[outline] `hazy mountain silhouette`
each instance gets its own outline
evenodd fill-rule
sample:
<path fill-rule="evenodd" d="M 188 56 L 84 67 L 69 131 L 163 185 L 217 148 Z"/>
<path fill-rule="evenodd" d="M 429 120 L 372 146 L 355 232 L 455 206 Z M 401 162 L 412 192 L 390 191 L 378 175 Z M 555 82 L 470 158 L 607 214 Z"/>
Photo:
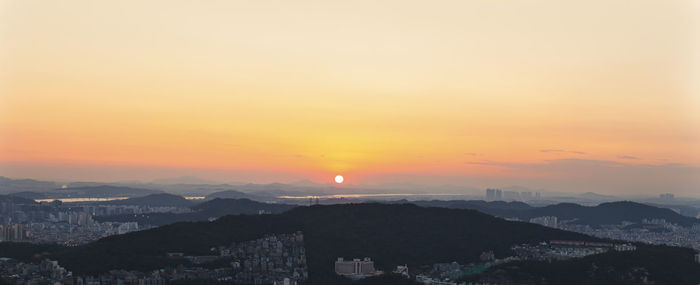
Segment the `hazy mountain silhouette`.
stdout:
<path fill-rule="evenodd" d="M 95 204 L 112 205 L 124 205 L 147 206 L 165 206 L 184 207 L 188 207 L 194 204 L 192 201 L 186 199 L 182 196 L 164 193 L 159 193 L 157 194 L 151 194 L 146 196 L 140 197 L 136 197 L 123 200 L 117 200 L 101 202 L 94 202 Z"/>
<path fill-rule="evenodd" d="M 180 177 L 157 179 L 151 181 L 152 184 L 184 184 L 199 185 L 203 184 L 214 185 L 223 184 L 222 182 L 210 180 L 203 179 L 195 176 L 182 176 Z"/>
<path fill-rule="evenodd" d="M 33 200 L 35 199 L 25 198 L 20 196 L 12 195 L 0 195 L 0 202 L 6 203 L 23 204 L 36 204 L 38 203 Z"/>
<path fill-rule="evenodd" d="M 547 216 L 555 216 L 562 220 L 576 220 L 572 223 L 594 225 L 619 224 L 625 221 L 639 223 L 644 219 L 663 219 L 669 222 L 685 226 L 690 226 L 700 223 L 698 219 L 681 215 L 671 210 L 628 201 L 604 203 L 593 207 L 583 206 L 572 203 L 563 203 L 541 207 L 533 207 L 521 202 L 509 202 L 497 201 L 493 202 L 456 200 L 452 201 L 416 201 L 411 203 L 421 206 L 432 207 L 443 207 L 461 209 L 472 209 L 493 215 L 506 218 L 517 218 L 526 221 L 534 217 Z"/>
<path fill-rule="evenodd" d="M 270 198 L 267 196 L 256 194 L 250 194 L 235 190 L 226 190 L 224 191 L 216 192 L 205 196 L 207 200 L 219 198 L 226 199 L 243 199 L 260 200 L 264 200 Z"/>

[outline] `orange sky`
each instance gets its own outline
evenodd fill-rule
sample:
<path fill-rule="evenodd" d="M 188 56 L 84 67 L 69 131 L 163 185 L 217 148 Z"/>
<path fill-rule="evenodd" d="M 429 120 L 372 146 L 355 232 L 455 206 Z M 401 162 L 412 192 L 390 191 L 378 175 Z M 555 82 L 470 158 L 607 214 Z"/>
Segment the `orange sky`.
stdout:
<path fill-rule="evenodd" d="M 168 169 L 222 181 L 247 180 L 254 182 L 286 182 L 307 178 L 321 183 L 342 172 L 351 183 L 417 182 L 470 184 L 529 183 L 534 187 L 566 188 L 558 184 L 540 184 L 536 181 L 574 179 L 580 162 L 600 161 L 631 169 L 629 177 L 599 181 L 613 192 L 635 187 L 631 180 L 644 166 L 653 169 L 644 175 L 661 184 L 680 180 L 679 191 L 693 193 L 700 163 L 700 122 L 698 4 L 690 1 L 446 1 L 434 3 L 418 1 L 174 1 L 0 1 L 0 175 L 46 179 L 107 180 L 169 178 Z M 563 162 L 575 164 L 571 175 L 542 168 Z M 668 166 L 689 168 L 687 176 L 668 177 Z"/>

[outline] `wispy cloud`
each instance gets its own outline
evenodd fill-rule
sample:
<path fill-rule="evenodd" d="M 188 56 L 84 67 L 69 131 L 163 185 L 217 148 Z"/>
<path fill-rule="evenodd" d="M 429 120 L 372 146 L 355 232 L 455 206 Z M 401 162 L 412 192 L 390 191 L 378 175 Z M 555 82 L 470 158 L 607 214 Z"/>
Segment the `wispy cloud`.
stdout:
<path fill-rule="evenodd" d="M 619 160 L 620 159 L 635 160 L 639 158 L 638 157 L 626 155 L 621 155 L 623 156 L 618 156 Z"/>
<path fill-rule="evenodd" d="M 543 149 L 539 151 L 542 152 L 546 152 L 544 153 L 553 152 L 564 152 L 564 150 L 560 149 Z"/>
<path fill-rule="evenodd" d="M 540 152 L 547 153 L 569 153 L 582 155 L 587 154 L 586 152 L 569 150 L 561 149 L 541 149 Z"/>
<path fill-rule="evenodd" d="M 488 161 L 468 161 L 464 163 L 466 164 L 481 165 L 497 165 L 500 163 Z"/>
<path fill-rule="evenodd" d="M 481 161 L 470 161 L 464 162 L 465 164 L 474 165 L 478 165 L 482 166 L 491 167 L 503 168 L 505 169 L 517 167 L 517 164 L 510 163 L 504 162 L 498 162 L 492 161 L 485 160 Z"/>

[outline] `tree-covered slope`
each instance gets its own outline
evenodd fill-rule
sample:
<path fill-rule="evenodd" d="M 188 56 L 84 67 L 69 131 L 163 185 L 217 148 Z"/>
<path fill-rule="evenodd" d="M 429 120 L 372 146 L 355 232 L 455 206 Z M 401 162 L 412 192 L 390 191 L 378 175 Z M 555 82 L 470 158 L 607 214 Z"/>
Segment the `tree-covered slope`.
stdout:
<path fill-rule="evenodd" d="M 350 204 L 344 205 L 299 207 L 279 215 L 240 215 L 223 217 L 213 222 L 178 223 L 149 230 L 105 238 L 90 244 L 58 252 L 56 256 L 62 264 L 78 273 L 98 272 L 116 268 L 148 270 L 162 267 L 172 263 L 164 257 L 167 251 L 179 251 L 191 254 L 208 254 L 211 247 L 229 244 L 234 241 L 242 241 L 254 239 L 270 233 L 287 233 L 299 230 L 304 232 L 312 284 L 330 284 L 326 282 L 344 282 L 333 274 L 333 263 L 337 257 L 371 257 L 379 268 L 390 269 L 399 264 L 415 266 L 440 262 L 456 261 L 465 263 L 477 260 L 482 251 L 493 250 L 497 256 L 510 255 L 509 247 L 515 244 L 531 243 L 554 239 L 596 240 L 594 238 L 575 233 L 562 231 L 527 223 L 511 222 L 475 211 L 438 208 L 424 208 L 413 205 Z"/>
<path fill-rule="evenodd" d="M 539 262 L 533 261 L 510 263 L 495 267 L 488 270 L 481 275 L 472 277 L 467 281 L 478 282 L 484 282 L 508 285 L 508 284 L 531 285 L 563 284 L 578 285 L 590 284 L 607 285 L 666 284 L 673 285 L 696 284 L 700 283 L 700 264 L 693 262 L 693 249 L 662 246 L 639 246 L 637 251 L 618 252 L 614 251 L 603 254 L 589 256 L 585 258 L 554 262 Z"/>

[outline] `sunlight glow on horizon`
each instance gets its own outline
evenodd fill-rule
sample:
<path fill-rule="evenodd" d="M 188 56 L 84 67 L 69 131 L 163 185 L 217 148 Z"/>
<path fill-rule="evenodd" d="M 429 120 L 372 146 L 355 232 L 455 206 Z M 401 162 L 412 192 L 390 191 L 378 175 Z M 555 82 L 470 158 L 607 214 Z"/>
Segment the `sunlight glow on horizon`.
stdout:
<path fill-rule="evenodd" d="M 352 177 L 352 183 L 369 184 L 425 181 L 435 184 L 468 183 L 475 181 L 521 181 L 550 180 L 565 186 L 564 180 L 592 176 L 602 167 L 631 169 L 606 182 L 613 188 L 635 188 L 638 184 L 631 178 L 642 173 L 661 185 L 670 180 L 694 181 L 700 165 L 700 94 L 688 86 L 698 86 L 688 71 L 698 67 L 698 17 L 690 1 L 588 1 L 580 3 L 553 1 L 450 1 L 430 4 L 419 1 L 285 2 L 257 1 L 253 2 L 125 1 L 116 2 L 72 1 L 53 2 L 0 0 L 0 175 L 50 179 L 122 180 L 163 178 L 170 171 L 224 180 L 325 182 L 339 172 Z M 667 176 L 672 170 L 683 178 Z"/>

